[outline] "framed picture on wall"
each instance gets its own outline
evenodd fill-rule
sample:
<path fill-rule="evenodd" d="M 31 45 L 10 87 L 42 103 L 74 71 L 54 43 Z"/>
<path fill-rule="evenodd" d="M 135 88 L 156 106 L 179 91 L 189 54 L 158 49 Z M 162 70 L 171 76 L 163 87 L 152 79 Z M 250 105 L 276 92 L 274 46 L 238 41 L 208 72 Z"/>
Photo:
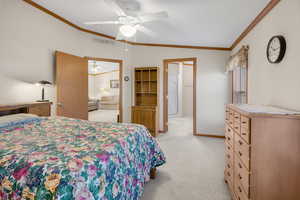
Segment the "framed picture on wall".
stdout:
<path fill-rule="evenodd" d="M 110 80 L 110 88 L 119 88 L 119 80 Z"/>

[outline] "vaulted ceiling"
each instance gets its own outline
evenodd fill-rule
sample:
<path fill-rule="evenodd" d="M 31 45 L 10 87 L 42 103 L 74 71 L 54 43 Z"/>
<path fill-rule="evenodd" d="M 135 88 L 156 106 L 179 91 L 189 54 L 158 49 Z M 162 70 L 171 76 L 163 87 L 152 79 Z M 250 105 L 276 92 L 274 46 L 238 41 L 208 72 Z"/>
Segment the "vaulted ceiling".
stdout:
<path fill-rule="evenodd" d="M 134 2 L 139 5 L 137 10 L 133 12 L 134 14 L 163 11 L 168 11 L 169 18 L 159 21 L 147 22 L 144 26 L 153 31 L 155 35 L 148 35 L 138 31 L 136 38 L 136 42 L 145 43 L 155 43 L 200 46 L 225 47 L 229 47 L 264 8 L 270 1 L 270 0 L 176 0 L 116 0 L 121 2 Z M 77 25 L 84 28 L 115 37 L 118 31 L 118 25 L 104 25 L 90 26 L 84 25 L 84 22 L 90 21 L 117 20 L 118 16 L 103 0 L 33 0 L 33 1 L 64 18 Z"/>

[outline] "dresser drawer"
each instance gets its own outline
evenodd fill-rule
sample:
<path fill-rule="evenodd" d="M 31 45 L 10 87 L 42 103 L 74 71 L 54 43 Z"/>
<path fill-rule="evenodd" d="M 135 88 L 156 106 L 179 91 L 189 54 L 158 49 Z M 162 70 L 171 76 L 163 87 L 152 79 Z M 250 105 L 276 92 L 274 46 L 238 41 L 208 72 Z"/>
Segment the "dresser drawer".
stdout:
<path fill-rule="evenodd" d="M 242 185 L 243 189 L 248 197 L 249 195 L 250 177 L 250 173 L 246 168 L 242 162 L 242 161 L 237 158 L 234 163 L 235 165 L 234 171 L 235 173 L 235 179 L 239 180 L 241 185 Z"/>
<path fill-rule="evenodd" d="M 33 105 L 28 108 L 28 113 L 37 115 L 42 117 L 46 117 L 51 115 L 50 104 L 35 104 L 37 105 Z"/>
<path fill-rule="evenodd" d="M 227 171 L 225 171 L 224 176 L 226 182 L 228 186 L 230 192 L 232 196 L 233 198 L 234 196 L 233 195 L 235 194 L 234 190 L 233 179 L 232 180 L 228 178 Z"/>
<path fill-rule="evenodd" d="M 236 197 L 237 200 L 249 200 L 248 196 L 247 195 L 243 189 L 241 184 L 239 180 L 237 179 L 235 179 L 234 184 L 234 190 Z"/>
<path fill-rule="evenodd" d="M 225 122 L 228 123 L 229 123 L 230 114 L 229 113 L 229 108 L 226 108 L 225 115 Z"/>
<path fill-rule="evenodd" d="M 234 117 L 234 120 L 240 122 L 241 121 L 241 117 L 240 113 L 236 112 L 233 113 Z"/>
<path fill-rule="evenodd" d="M 235 134 L 235 139 L 234 150 L 238 158 L 243 162 L 247 169 L 250 169 L 250 159 L 249 161 L 250 155 L 250 145 L 247 144 L 239 135 Z"/>
<path fill-rule="evenodd" d="M 233 146 L 232 145 L 227 143 L 226 141 L 225 144 L 225 150 L 227 151 L 224 151 L 231 155 L 233 155 L 234 149 L 233 151 Z"/>
<path fill-rule="evenodd" d="M 229 146 L 232 150 L 232 146 L 231 148 L 228 144 L 228 146 L 226 146 L 225 153 L 225 165 L 227 161 L 228 162 L 233 163 L 234 155 L 233 151 L 231 151 L 233 150 L 229 151 L 227 149 Z"/>
<path fill-rule="evenodd" d="M 240 134 L 243 139 L 249 144 L 251 144 L 251 137 L 250 134 L 251 136 L 250 131 L 249 129 L 246 129 L 242 127 L 241 130 Z"/>
<path fill-rule="evenodd" d="M 233 127 L 234 119 L 234 111 L 233 110 L 229 110 L 229 124 L 232 128 Z"/>
<path fill-rule="evenodd" d="M 241 135 L 241 126 L 240 121 L 234 120 L 233 126 L 233 130 L 240 135 Z"/>
<path fill-rule="evenodd" d="M 230 167 L 232 168 L 228 168 L 227 163 L 225 167 L 225 173 L 224 171 L 225 175 L 224 173 L 225 179 L 226 181 L 232 185 L 230 186 L 232 186 L 234 178 L 233 173 L 233 169 L 231 165 Z"/>
<path fill-rule="evenodd" d="M 234 135 L 232 128 L 227 124 L 226 123 L 225 138 L 226 142 L 232 146 L 233 146 L 234 140 L 233 134 Z"/>
<path fill-rule="evenodd" d="M 250 119 L 249 118 L 245 116 L 241 116 L 241 128 L 246 130 L 250 130 Z"/>

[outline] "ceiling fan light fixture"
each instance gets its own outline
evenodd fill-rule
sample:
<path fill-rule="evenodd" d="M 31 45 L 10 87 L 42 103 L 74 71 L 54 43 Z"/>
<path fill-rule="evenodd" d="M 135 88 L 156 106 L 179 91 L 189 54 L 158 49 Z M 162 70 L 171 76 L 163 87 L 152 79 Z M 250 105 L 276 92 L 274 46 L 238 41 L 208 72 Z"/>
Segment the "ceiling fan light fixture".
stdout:
<path fill-rule="evenodd" d="M 133 36 L 135 35 L 137 30 L 136 29 L 134 26 L 130 25 L 124 25 L 120 26 L 120 29 L 119 29 L 122 34 L 126 37 L 128 37 L 128 38 Z"/>

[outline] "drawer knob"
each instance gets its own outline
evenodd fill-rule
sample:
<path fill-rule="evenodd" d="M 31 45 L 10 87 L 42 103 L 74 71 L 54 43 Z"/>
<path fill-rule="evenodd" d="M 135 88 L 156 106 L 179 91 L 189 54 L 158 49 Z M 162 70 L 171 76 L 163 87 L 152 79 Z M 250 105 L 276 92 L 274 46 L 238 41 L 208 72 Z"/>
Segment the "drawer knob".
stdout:
<path fill-rule="evenodd" d="M 229 164 L 226 165 L 228 166 L 226 167 L 231 168 Z"/>
<path fill-rule="evenodd" d="M 240 174 L 238 175 L 240 180 L 242 179 L 242 176 Z"/>
<path fill-rule="evenodd" d="M 239 185 L 238 187 L 240 194 L 242 191 Z"/>
<path fill-rule="evenodd" d="M 241 157 L 242 155 L 242 153 L 240 151 L 238 152 Z"/>
<path fill-rule="evenodd" d="M 240 139 L 239 141 L 239 144 L 242 145 L 243 145 L 243 143 Z"/>
<path fill-rule="evenodd" d="M 247 135 L 247 134 L 243 132 L 242 135 Z"/>
<path fill-rule="evenodd" d="M 243 169 L 242 168 L 242 166 L 239 162 L 238 164 L 239 168 Z"/>

